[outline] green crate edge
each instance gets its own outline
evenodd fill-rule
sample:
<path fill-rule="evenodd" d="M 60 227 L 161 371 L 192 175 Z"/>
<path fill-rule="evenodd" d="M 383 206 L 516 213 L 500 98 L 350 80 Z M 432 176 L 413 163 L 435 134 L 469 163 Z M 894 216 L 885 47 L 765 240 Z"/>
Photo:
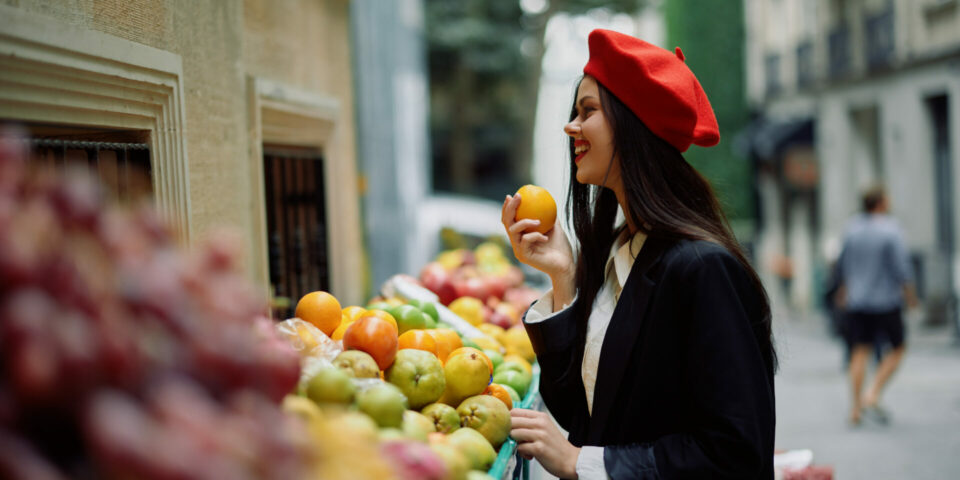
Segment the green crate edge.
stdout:
<path fill-rule="evenodd" d="M 497 457 L 487 474 L 496 479 L 502 479 L 509 462 L 516 452 L 517 444 L 514 439 L 509 437 L 501 447 Z M 521 401 L 518 408 L 529 408 L 539 394 L 539 388 L 540 370 L 538 362 L 533 362 L 532 377 L 530 386 L 525 396 Z"/>

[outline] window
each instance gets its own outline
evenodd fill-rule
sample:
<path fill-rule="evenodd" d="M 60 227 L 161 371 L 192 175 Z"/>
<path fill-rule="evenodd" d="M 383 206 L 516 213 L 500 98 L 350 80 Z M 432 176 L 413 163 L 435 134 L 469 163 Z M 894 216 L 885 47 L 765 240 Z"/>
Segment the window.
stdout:
<path fill-rule="evenodd" d="M 808 40 L 801 43 L 796 49 L 797 61 L 797 82 L 798 88 L 804 88 L 813 85 L 814 76 L 813 53 L 813 45 L 812 41 Z"/>
<path fill-rule="evenodd" d="M 876 70 L 888 67 L 893 60 L 894 48 L 894 26 L 893 7 L 891 6 L 876 14 L 865 16 L 867 65 L 870 70 Z"/>
<path fill-rule="evenodd" d="M 768 54 L 765 59 L 766 96 L 772 96 L 780 93 L 782 87 L 780 77 L 780 55 L 776 54 Z"/>
<path fill-rule="evenodd" d="M 849 28 L 845 25 L 841 25 L 829 33 L 828 40 L 829 64 L 829 71 L 830 77 L 836 79 L 845 76 L 850 70 L 851 57 L 850 54 L 850 33 Z"/>
<path fill-rule="evenodd" d="M 305 294 L 317 290 L 330 290 L 330 284 L 323 156 L 316 149 L 265 146 L 263 156 L 266 206 L 269 279 L 274 298 L 283 300 L 274 303 L 274 318 L 293 318 L 296 301 Z"/>
<path fill-rule="evenodd" d="M 153 199 L 152 173 L 148 132 L 127 130 L 107 130 L 95 128 L 38 124 L 16 125 L 26 131 L 30 162 L 38 168 L 61 169 L 71 166 L 80 165 L 88 167 L 102 182 L 109 196 L 115 201 L 131 204 Z"/>

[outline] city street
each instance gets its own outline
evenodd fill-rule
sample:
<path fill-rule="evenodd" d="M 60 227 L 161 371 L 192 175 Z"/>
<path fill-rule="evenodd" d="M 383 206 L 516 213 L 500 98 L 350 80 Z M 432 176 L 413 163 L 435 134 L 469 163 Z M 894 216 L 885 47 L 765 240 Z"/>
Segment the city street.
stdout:
<path fill-rule="evenodd" d="M 934 479 L 955 478 L 960 472 L 960 392 L 960 352 L 948 327 L 924 329 L 915 318 L 910 322 L 907 339 L 908 349 L 900 370 L 896 373 L 882 402 L 891 414 L 891 424 L 883 426 L 867 419 L 858 427 L 850 427 L 846 421 L 849 410 L 849 390 L 845 372 L 842 368 L 842 345 L 829 336 L 823 319 L 820 315 L 796 316 L 779 315 L 775 325 L 780 358 L 780 371 L 776 378 L 777 410 L 777 449 L 812 449 L 815 465 L 833 465 L 836 479 Z M 872 378 L 872 365 L 867 381 Z"/>

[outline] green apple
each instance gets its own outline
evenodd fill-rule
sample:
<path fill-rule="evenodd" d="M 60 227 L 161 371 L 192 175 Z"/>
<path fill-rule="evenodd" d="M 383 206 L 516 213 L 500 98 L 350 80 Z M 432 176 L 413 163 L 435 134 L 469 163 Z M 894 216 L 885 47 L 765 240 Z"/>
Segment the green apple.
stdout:
<path fill-rule="evenodd" d="M 412 305 L 400 305 L 391 312 L 396 320 L 398 325 L 399 335 L 407 331 L 413 329 L 422 329 L 426 328 L 428 315 Z"/>
<path fill-rule="evenodd" d="M 408 410 L 403 413 L 402 428 L 403 433 L 409 438 L 425 442 L 427 441 L 427 433 L 436 432 L 436 428 L 432 419 L 418 412 L 412 410 Z"/>
<path fill-rule="evenodd" d="M 476 395 L 463 401 L 457 409 L 463 427 L 469 427 L 478 431 L 494 448 L 498 448 L 506 440 L 511 428 L 511 421 L 510 412 L 504 403 L 491 395 Z"/>
<path fill-rule="evenodd" d="M 472 340 L 464 337 L 462 340 L 462 343 L 464 347 L 470 347 L 475 348 L 478 350 L 482 350 L 478 344 Z"/>
<path fill-rule="evenodd" d="M 381 310 L 390 313 L 392 316 L 393 314 L 392 310 L 396 307 L 390 303 L 384 302 L 375 302 L 367 305 L 365 308 L 367 310 Z"/>
<path fill-rule="evenodd" d="M 413 299 L 408 301 L 409 304 L 414 306 L 430 316 L 435 322 L 439 320 L 439 313 L 436 306 L 433 302 L 417 300 L 418 299 Z"/>
<path fill-rule="evenodd" d="M 428 315 L 426 315 L 425 320 L 425 329 L 433 329 L 437 328 L 438 322 Z"/>
<path fill-rule="evenodd" d="M 503 356 L 500 352 L 490 349 L 484 349 L 483 352 L 490 359 L 493 366 L 495 370 L 503 361 Z"/>
<path fill-rule="evenodd" d="M 364 351 L 358 350 L 346 350 L 339 354 L 333 361 L 334 365 L 356 378 L 379 378 L 380 370 L 374 358 Z"/>
<path fill-rule="evenodd" d="M 415 349 L 402 349 L 397 352 L 394 362 L 384 373 L 385 380 L 399 387 L 408 400 L 411 408 L 418 409 L 426 405 L 437 401 L 443 393 L 446 387 L 444 368 L 435 354 L 426 351 Z"/>
<path fill-rule="evenodd" d="M 503 369 L 493 375 L 493 382 L 512 387 L 521 397 L 524 397 L 530 385 L 532 379 L 530 374 L 526 372 L 526 370 L 519 371 L 515 370 L 503 370 Z"/>
<path fill-rule="evenodd" d="M 330 366 L 319 370 L 308 382 L 306 388 L 306 396 L 319 405 L 330 404 L 348 404 L 353 401 L 356 390 L 349 375 L 344 371 L 336 367 Z"/>
<path fill-rule="evenodd" d="M 511 360 L 507 360 L 498 365 L 494 365 L 494 372 L 495 374 L 503 370 L 514 370 L 524 372 L 528 371 L 525 366 L 516 361 Z"/>
<path fill-rule="evenodd" d="M 399 388 L 389 383 L 381 383 L 361 392 L 357 396 L 357 405 L 360 411 L 368 415 L 382 428 L 393 427 L 399 429 L 402 425 L 403 414 L 407 407 L 407 399 Z"/>
<path fill-rule="evenodd" d="M 492 446 L 481 433 L 474 429 L 469 427 L 465 427 L 459 429 L 448 436 L 448 442 L 457 448 L 460 452 L 464 454 L 470 462 L 470 468 L 474 470 L 480 470 L 485 471 L 490 469 L 497 456 L 497 453 Z"/>
<path fill-rule="evenodd" d="M 435 427 L 435 431 L 442 433 L 449 433 L 455 431 L 460 428 L 460 417 L 456 410 L 451 406 L 443 403 L 434 403 L 422 408 L 421 413 L 433 422 Z"/>

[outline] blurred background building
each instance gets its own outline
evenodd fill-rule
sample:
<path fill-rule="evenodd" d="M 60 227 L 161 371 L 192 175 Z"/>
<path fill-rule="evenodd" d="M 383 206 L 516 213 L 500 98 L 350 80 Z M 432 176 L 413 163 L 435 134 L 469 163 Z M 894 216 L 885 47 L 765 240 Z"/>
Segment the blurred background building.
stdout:
<path fill-rule="evenodd" d="M 232 226 L 248 240 L 246 257 L 251 276 L 264 286 L 272 285 L 277 296 L 295 298 L 310 290 L 329 289 L 351 303 L 362 301 L 365 272 L 358 186 L 354 94 L 350 41 L 350 2 L 313 0 L 196 2 L 170 0 L 73 2 L 25 0 L 0 4 L 0 122 L 20 125 L 30 135 L 34 161 L 56 165 L 88 163 L 125 199 L 150 198 L 161 206 L 186 242 L 217 226 Z"/>
<path fill-rule="evenodd" d="M 958 225 L 960 200 L 954 192 L 960 173 L 960 129 L 956 121 L 960 108 L 960 6 L 956 0 L 745 0 L 748 97 L 756 116 L 739 143 L 756 165 L 761 209 L 759 238 L 761 257 L 779 277 L 783 286 L 790 305 L 806 310 L 818 302 L 819 288 L 838 253 L 845 222 L 860 209 L 859 195 L 868 185 L 883 184 L 892 198 L 892 212 L 904 229 L 929 323 L 956 322 Z"/>

